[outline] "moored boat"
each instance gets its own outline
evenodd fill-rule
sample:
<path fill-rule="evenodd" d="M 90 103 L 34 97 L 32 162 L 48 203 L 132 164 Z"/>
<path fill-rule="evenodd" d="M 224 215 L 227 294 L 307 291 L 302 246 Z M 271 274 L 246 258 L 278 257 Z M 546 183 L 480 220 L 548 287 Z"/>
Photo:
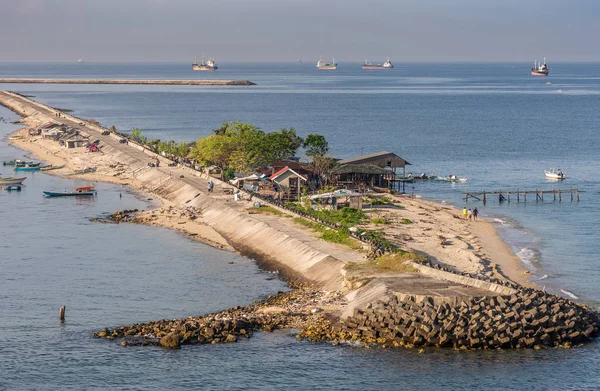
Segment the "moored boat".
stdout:
<path fill-rule="evenodd" d="M 34 165 L 34 162 L 32 161 L 25 161 L 17 159 L 13 159 L 15 160 L 8 161 L 4 161 L 3 164 L 5 166 L 15 166 Z"/>
<path fill-rule="evenodd" d="M 8 185 L 10 186 L 5 186 L 4 189 L 8 191 L 21 191 L 22 186 L 20 185 Z"/>
<path fill-rule="evenodd" d="M 331 63 L 329 63 L 320 58 L 320 59 L 317 63 L 316 68 L 319 70 L 336 70 L 337 68 L 337 62 L 336 64 L 334 57 Z"/>
<path fill-rule="evenodd" d="M 97 194 L 97 193 L 93 186 L 80 186 L 82 187 L 77 187 L 71 192 L 64 192 L 42 191 L 46 197 L 54 197 L 77 196 L 93 196 Z"/>
<path fill-rule="evenodd" d="M 47 169 L 52 167 L 52 165 L 48 165 L 44 166 L 37 165 L 33 166 L 29 165 L 24 165 L 26 166 L 19 167 L 15 167 L 14 170 L 17 171 L 39 171 L 43 169 Z"/>
<path fill-rule="evenodd" d="M 543 63 L 538 63 L 536 59 L 536 61 L 534 61 L 534 67 L 531 68 L 531 75 L 536 76 L 547 76 L 549 73 L 549 68 L 546 63 L 546 59 L 545 57 Z"/>
<path fill-rule="evenodd" d="M 567 178 L 566 174 L 559 168 L 555 168 L 557 169 L 551 169 L 545 170 L 545 177 L 549 179 L 558 180 L 563 180 Z"/>
<path fill-rule="evenodd" d="M 9 185 L 20 185 L 28 177 L 8 177 L 4 178 L 0 177 L 0 186 Z"/>

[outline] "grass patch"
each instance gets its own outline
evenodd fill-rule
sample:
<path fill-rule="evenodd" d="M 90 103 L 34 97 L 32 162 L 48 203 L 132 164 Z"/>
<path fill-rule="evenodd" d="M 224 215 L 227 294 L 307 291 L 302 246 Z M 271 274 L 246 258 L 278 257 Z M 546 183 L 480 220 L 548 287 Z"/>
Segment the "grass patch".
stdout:
<path fill-rule="evenodd" d="M 248 211 L 252 213 L 252 212 L 260 214 L 270 214 L 279 216 L 283 214 L 281 211 L 273 207 L 269 206 L 265 206 L 261 205 L 260 207 L 252 207 L 247 209 Z"/>
<path fill-rule="evenodd" d="M 421 261 L 425 259 L 423 255 L 407 252 L 399 253 L 385 254 L 382 256 L 366 262 L 356 263 L 349 263 L 345 266 L 347 270 L 376 272 L 387 273 L 402 273 L 415 272 L 418 270 L 410 265 L 406 264 L 407 261 Z"/>
<path fill-rule="evenodd" d="M 413 224 L 413 220 L 412 222 L 411 220 L 407 218 L 404 218 L 399 221 L 400 224 Z"/>
<path fill-rule="evenodd" d="M 339 210 L 332 210 L 328 209 L 318 210 L 314 210 L 309 207 L 304 207 L 295 203 L 286 203 L 286 206 L 295 211 L 306 214 L 316 219 L 324 221 L 330 224 L 348 227 L 355 226 L 361 223 L 366 217 L 362 211 L 356 209 L 345 207 Z"/>
<path fill-rule="evenodd" d="M 372 224 L 380 225 L 381 224 L 388 224 L 388 222 L 384 219 L 386 218 L 378 217 L 377 218 L 373 218 L 371 221 Z"/>
<path fill-rule="evenodd" d="M 349 231 L 345 228 L 332 229 L 325 226 L 325 225 L 308 220 L 298 217 L 292 219 L 297 223 L 305 227 L 312 229 L 313 231 L 321 233 L 320 238 L 326 241 L 340 244 L 345 245 L 353 249 L 362 249 L 362 244 L 356 240 L 350 237 Z"/>

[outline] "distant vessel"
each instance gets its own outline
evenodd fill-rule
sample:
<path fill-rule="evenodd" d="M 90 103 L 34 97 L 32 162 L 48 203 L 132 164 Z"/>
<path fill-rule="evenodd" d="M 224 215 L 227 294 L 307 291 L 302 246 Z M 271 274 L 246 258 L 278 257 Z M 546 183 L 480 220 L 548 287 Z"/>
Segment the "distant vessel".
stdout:
<path fill-rule="evenodd" d="M 301 58 L 297 58 L 296 61 L 298 63 L 302 63 L 302 59 Z"/>
<path fill-rule="evenodd" d="M 316 68 L 319 70 L 336 70 L 337 68 L 337 62 L 336 64 L 334 57 L 331 63 L 328 63 L 321 58 L 320 59 L 317 63 Z"/>
<path fill-rule="evenodd" d="M 205 64 L 204 57 L 202 55 L 201 64 L 197 64 L 197 59 L 195 58 L 194 62 L 192 65 L 192 69 L 195 71 L 214 71 L 218 69 L 218 68 L 215 63 L 214 58 L 209 58 Z"/>
<path fill-rule="evenodd" d="M 539 63 L 536 61 L 534 61 L 534 67 L 531 68 L 531 75 L 536 76 L 547 76 L 549 73 L 549 68 L 546 63 L 546 59 L 545 57 L 543 63 Z"/>
<path fill-rule="evenodd" d="M 389 59 L 389 57 L 386 62 L 383 65 L 379 64 L 375 64 L 369 63 L 366 58 L 365 61 L 361 68 L 364 70 L 371 70 L 376 69 L 374 70 L 383 69 L 392 69 L 393 65 Z"/>
<path fill-rule="evenodd" d="M 81 58 L 78 58 L 77 61 L 78 63 L 82 63 L 85 61 Z"/>

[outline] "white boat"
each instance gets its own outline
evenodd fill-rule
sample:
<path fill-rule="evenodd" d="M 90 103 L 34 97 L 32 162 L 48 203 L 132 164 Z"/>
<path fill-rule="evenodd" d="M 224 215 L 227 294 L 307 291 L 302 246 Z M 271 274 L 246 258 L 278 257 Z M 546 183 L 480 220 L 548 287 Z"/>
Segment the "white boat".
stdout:
<path fill-rule="evenodd" d="M 559 180 L 563 180 L 567 178 L 566 174 L 564 174 L 560 168 L 556 168 L 558 169 L 551 169 L 545 170 L 545 174 L 546 178 L 550 179 Z"/>
<path fill-rule="evenodd" d="M 390 69 L 394 67 L 389 58 L 390 57 L 388 57 L 386 62 L 383 65 L 384 68 L 386 68 Z"/>
<path fill-rule="evenodd" d="M 20 185 L 28 177 L 5 177 L 7 178 L 0 177 L 0 186 L 11 185 Z"/>
<path fill-rule="evenodd" d="M 462 177 L 463 178 L 458 177 L 455 175 L 449 175 L 446 177 L 436 177 L 432 178 L 432 179 L 440 181 L 452 182 L 461 183 L 465 183 L 468 181 L 467 180 L 466 176 Z"/>

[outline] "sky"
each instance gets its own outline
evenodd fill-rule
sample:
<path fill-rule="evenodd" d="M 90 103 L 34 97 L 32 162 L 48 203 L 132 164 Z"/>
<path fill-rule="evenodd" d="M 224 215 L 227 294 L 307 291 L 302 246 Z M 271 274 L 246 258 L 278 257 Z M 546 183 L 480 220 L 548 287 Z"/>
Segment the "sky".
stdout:
<path fill-rule="evenodd" d="M 382 62 L 388 57 L 398 62 L 528 62 L 546 57 L 551 61 L 600 61 L 598 38 L 600 34 L 600 0 L 294 0 L 0 0 L 0 61 L 69 62 L 79 58 L 92 62 L 190 62 L 194 56 L 211 56 L 222 62 L 284 62 L 297 60 L 316 61 L 320 56 L 342 62 L 370 60 Z"/>

